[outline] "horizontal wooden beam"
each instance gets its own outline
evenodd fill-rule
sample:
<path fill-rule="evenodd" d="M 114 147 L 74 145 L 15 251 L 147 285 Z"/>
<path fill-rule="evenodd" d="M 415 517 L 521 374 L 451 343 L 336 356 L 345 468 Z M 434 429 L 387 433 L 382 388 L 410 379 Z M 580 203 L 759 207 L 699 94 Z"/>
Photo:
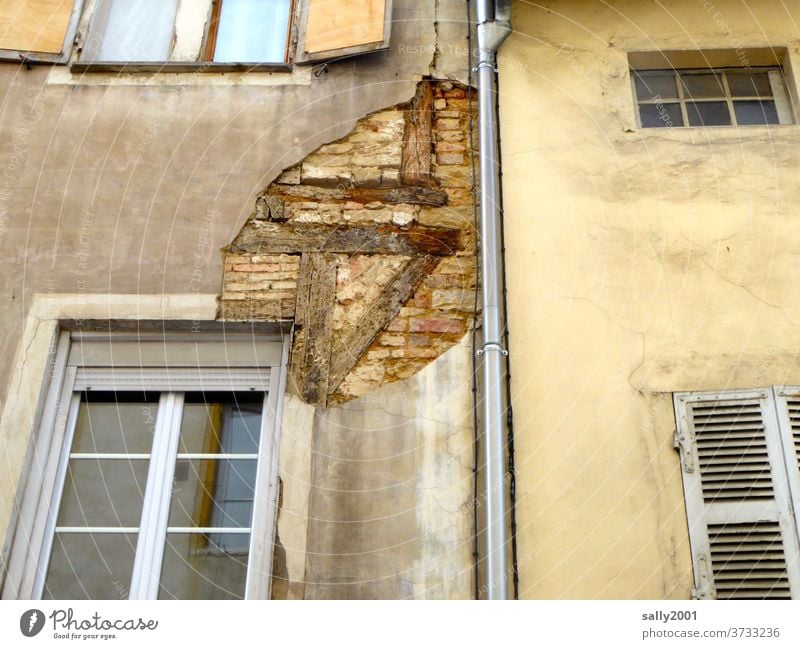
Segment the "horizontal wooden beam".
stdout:
<path fill-rule="evenodd" d="M 236 253 L 285 254 L 316 252 L 355 254 L 392 254 L 408 256 L 430 255 L 439 256 L 452 255 L 463 248 L 461 231 L 456 229 L 413 226 L 402 230 L 392 225 L 361 225 L 349 226 L 291 222 L 277 223 L 266 221 L 252 220 L 243 229 L 227 251 Z"/>
<path fill-rule="evenodd" d="M 322 202 L 343 201 L 354 201 L 362 203 L 377 202 L 388 204 L 407 204 L 440 207 L 447 205 L 448 199 L 446 192 L 438 188 L 415 186 L 381 187 L 373 188 L 353 186 L 336 187 L 336 188 L 315 186 L 306 184 L 296 185 L 273 185 L 270 189 L 270 195 L 281 196 L 286 200 L 297 200 Z"/>

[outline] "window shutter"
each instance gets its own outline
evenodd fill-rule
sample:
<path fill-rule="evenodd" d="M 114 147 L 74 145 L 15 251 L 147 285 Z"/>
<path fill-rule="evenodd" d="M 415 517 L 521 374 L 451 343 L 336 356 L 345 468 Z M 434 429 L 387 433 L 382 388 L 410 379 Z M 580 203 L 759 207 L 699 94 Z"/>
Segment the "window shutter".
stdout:
<path fill-rule="evenodd" d="M 392 0 L 303 0 L 301 7 L 300 31 L 295 59 L 297 63 L 323 61 L 388 48 L 391 28 L 391 16 Z"/>
<path fill-rule="evenodd" d="M 719 393 L 681 393 L 674 396 L 677 423 L 676 444 L 680 451 L 695 577 L 695 597 L 701 599 L 783 599 L 800 597 L 798 550 L 787 477 L 784 466 L 780 432 L 771 389 Z"/>
<path fill-rule="evenodd" d="M 51 55 L 69 54 L 65 50 L 65 44 L 72 41 L 66 37 L 74 35 L 81 3 L 74 0 L 1 0 L 0 5 L 0 49 L 5 58 L 10 58 L 10 53 L 29 53 Z M 14 54 L 13 58 L 19 59 L 18 55 Z"/>
<path fill-rule="evenodd" d="M 795 514 L 795 521 L 797 537 L 800 542 L 800 386 L 774 386 L 774 392 L 786 469 L 788 476 L 789 487 Z"/>

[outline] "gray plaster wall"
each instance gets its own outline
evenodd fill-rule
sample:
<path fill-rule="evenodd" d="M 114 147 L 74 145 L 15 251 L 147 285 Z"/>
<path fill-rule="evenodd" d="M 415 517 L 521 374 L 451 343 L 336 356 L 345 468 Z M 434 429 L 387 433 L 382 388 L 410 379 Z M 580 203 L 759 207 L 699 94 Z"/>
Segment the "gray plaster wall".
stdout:
<path fill-rule="evenodd" d="M 32 412 L 36 400 L 9 385 L 11 371 L 34 294 L 67 294 L 79 305 L 97 294 L 216 294 L 222 285 L 221 248 L 231 241 L 253 209 L 255 196 L 282 171 L 324 143 L 344 136 L 364 114 L 409 100 L 423 75 L 467 81 L 466 10 L 462 0 L 394 0 L 391 50 L 330 64 L 318 78 L 306 67 L 288 73 L 216 74 L 70 74 L 69 69 L 0 64 L 0 331 L 0 411 L 6 401 Z M 471 422 L 469 396 L 469 353 L 463 342 L 415 376 L 339 408 L 316 411 L 298 402 L 288 411 L 281 469 L 284 499 L 278 522 L 282 573 L 274 596 L 316 598 L 470 597 L 472 592 L 471 507 Z"/>
<path fill-rule="evenodd" d="M 431 75 L 464 79 L 467 74 L 465 4 L 457 0 L 394 0 L 391 50 L 332 63 L 318 78 L 307 68 L 296 67 L 292 73 L 210 74 L 71 74 L 68 69 L 0 62 L 0 306 L 0 408 L 7 397 L 8 374 L 33 293 L 73 293 L 77 298 L 92 293 L 217 293 L 221 284 L 221 247 L 230 242 L 252 210 L 256 194 L 288 166 L 295 163 L 323 143 L 341 137 L 366 113 L 411 99 L 420 76 Z M 440 23 L 448 42 L 458 39 L 460 48 L 436 42 Z"/>
<path fill-rule="evenodd" d="M 468 337 L 410 379 L 389 385 L 334 409 L 317 409 L 315 414 L 309 507 L 305 597 L 311 599 L 467 599 L 473 597 L 473 433 L 470 396 L 471 348 Z"/>

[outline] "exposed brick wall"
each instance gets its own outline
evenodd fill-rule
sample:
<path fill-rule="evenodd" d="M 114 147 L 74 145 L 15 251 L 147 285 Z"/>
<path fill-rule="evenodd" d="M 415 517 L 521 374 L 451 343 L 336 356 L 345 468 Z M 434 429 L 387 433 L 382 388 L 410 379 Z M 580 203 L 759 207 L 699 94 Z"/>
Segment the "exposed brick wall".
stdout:
<path fill-rule="evenodd" d="M 336 225 L 383 224 L 400 232 L 422 226 L 461 230 L 462 248 L 440 258 L 435 270 L 426 277 L 360 357 L 327 402 L 336 403 L 360 396 L 383 384 L 411 376 L 462 338 L 472 324 L 475 278 L 471 163 L 476 147 L 470 141 L 469 122 L 470 108 L 466 88 L 450 82 L 431 82 L 433 96 L 430 188 L 447 198 L 443 205 L 374 200 L 381 189 L 400 188 L 405 125 L 412 109 L 409 103 L 365 116 L 347 137 L 323 146 L 286 171 L 259 196 L 255 211 L 226 253 L 220 318 L 235 320 L 294 320 L 300 254 L 264 254 L 260 243 L 266 238 L 264 223 L 276 222 Z M 333 348 L 390 283 L 407 256 L 385 254 L 360 254 L 357 250 L 350 254 L 336 254 L 336 289 L 333 324 Z"/>

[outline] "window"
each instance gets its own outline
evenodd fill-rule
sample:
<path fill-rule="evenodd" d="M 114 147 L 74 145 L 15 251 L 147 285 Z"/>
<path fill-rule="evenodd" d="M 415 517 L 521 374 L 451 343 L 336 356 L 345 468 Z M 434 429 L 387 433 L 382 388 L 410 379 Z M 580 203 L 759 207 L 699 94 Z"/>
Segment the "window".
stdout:
<path fill-rule="evenodd" d="M 730 126 L 741 126 L 775 124 L 789 124 L 794 122 L 781 67 L 753 67 L 749 68 L 631 70 L 640 126 L 644 128 Z"/>
<path fill-rule="evenodd" d="M 107 334 L 75 332 L 61 334 L 54 373 L 22 502 L 20 520 L 15 531 L 3 597 L 71 599 L 214 599 L 263 598 L 268 596 L 276 502 L 278 418 L 287 348 L 279 338 L 246 334 L 207 335 Z"/>
<path fill-rule="evenodd" d="M 800 530 L 797 525 L 800 514 L 800 387 L 775 386 L 766 389 L 701 393 L 676 393 L 674 399 L 677 424 L 675 442 L 680 451 L 695 580 L 694 597 L 704 599 L 800 599 Z"/>
<path fill-rule="evenodd" d="M 276 62 L 286 60 L 288 34 L 291 0 L 215 0 L 209 34 L 206 59 L 218 62 L 253 62 L 257 61 Z"/>
<path fill-rule="evenodd" d="M 300 38 L 294 60 L 298 62 L 319 61 L 387 48 L 390 28 L 391 0 L 294 0 L 195 0 L 191 2 L 172 0 L 98 0 L 89 24 L 88 35 L 83 45 L 78 71 L 91 64 L 128 63 L 160 63 L 168 68 L 177 64 L 203 63 L 200 69 L 217 70 L 226 65 L 285 65 L 291 58 L 291 28 L 295 5 L 300 19 Z"/>
<path fill-rule="evenodd" d="M 0 5 L 0 59 L 9 59 L 19 62 L 22 57 L 43 61 L 63 62 L 68 58 L 83 4 L 82 0 L 1 0 Z"/>

